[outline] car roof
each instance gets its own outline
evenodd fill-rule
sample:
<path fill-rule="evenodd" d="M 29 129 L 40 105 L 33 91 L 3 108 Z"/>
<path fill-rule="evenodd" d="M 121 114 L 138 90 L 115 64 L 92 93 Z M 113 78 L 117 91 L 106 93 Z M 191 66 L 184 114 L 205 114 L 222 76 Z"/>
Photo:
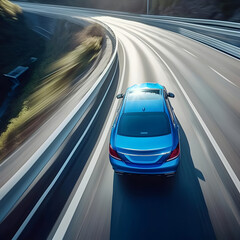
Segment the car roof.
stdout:
<path fill-rule="evenodd" d="M 141 84 L 135 85 L 127 89 L 126 94 L 124 108 L 124 113 L 137 112 L 164 112 L 164 102 L 163 91 L 164 87 L 159 84 L 151 83 L 143 83 L 145 84 Z"/>

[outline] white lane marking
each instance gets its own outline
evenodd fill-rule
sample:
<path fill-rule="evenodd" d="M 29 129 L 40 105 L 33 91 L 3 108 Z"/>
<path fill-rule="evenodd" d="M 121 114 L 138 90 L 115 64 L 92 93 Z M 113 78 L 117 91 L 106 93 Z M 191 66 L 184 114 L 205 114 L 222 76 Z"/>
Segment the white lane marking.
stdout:
<path fill-rule="evenodd" d="M 196 58 L 198 57 L 184 48 L 183 49 L 184 51 L 194 57 Z"/>
<path fill-rule="evenodd" d="M 218 71 L 213 68 L 209 66 L 209 68 L 217 74 L 228 82 L 236 87 L 238 87 L 238 86 L 234 84 L 234 83 L 229 80 L 224 76 L 218 72 Z"/>
<path fill-rule="evenodd" d="M 174 78 L 183 94 L 188 102 L 193 111 L 200 123 L 205 132 L 213 146 L 215 150 L 223 164 L 233 182 L 239 193 L 240 193 L 240 182 L 238 178 L 228 162 L 225 156 L 208 128 L 200 115 L 194 105 L 190 99 L 182 86 L 178 80 L 176 76 L 165 61 L 164 60 L 149 44 L 140 38 L 139 39 L 147 45 L 161 60 L 165 65 Z"/>
<path fill-rule="evenodd" d="M 99 141 L 99 143 L 95 151 L 93 156 L 90 161 L 90 163 L 77 190 L 72 200 L 67 209 L 65 214 L 60 223 L 53 237 L 53 240 L 58 240 L 63 238 L 66 232 L 74 214 L 79 203 L 80 202 L 87 185 L 95 167 L 99 157 L 108 134 L 110 128 L 114 118 L 118 103 L 118 102 L 119 101 L 115 100 L 111 113 L 102 135 Z M 120 84 L 118 89 L 122 89 L 124 73 L 125 71 L 125 51 L 123 47 L 122 46 L 124 58 L 123 73 L 121 77 Z"/>
<path fill-rule="evenodd" d="M 78 141 L 77 143 L 64 163 L 58 173 L 43 194 L 36 204 L 27 217 L 23 223 L 14 236 L 13 239 L 14 240 L 18 238 L 37 210 L 55 184 L 62 173 L 75 152 L 81 143 L 83 139 L 88 131 L 97 115 L 108 92 L 115 76 L 117 70 L 117 66 L 119 65 L 116 65 L 115 71 L 112 78 L 110 83 L 105 94 L 102 99 L 96 111 L 88 125 L 81 137 Z"/>

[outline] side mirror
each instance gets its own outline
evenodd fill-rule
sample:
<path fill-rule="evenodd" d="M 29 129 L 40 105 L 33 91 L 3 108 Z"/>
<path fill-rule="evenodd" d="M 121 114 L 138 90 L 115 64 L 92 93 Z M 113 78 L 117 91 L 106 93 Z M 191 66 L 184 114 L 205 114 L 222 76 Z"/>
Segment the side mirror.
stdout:
<path fill-rule="evenodd" d="M 125 96 L 121 93 L 122 94 L 119 94 L 115 97 L 118 99 L 124 98 L 122 97 Z"/>
<path fill-rule="evenodd" d="M 170 91 L 167 95 L 167 97 L 174 98 L 176 96 L 172 93 Z"/>

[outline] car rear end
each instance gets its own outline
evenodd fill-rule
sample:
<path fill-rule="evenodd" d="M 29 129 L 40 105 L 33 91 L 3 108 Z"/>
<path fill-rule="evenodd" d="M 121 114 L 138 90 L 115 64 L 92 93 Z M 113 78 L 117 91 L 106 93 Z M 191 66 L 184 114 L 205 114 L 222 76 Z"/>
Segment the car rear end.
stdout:
<path fill-rule="evenodd" d="M 112 129 L 109 148 L 109 153 L 110 161 L 115 172 L 122 173 L 145 174 L 156 174 L 173 175 L 176 171 L 179 164 L 180 152 L 178 130 L 176 126 L 172 123 L 164 101 L 162 91 L 155 91 L 151 90 L 142 97 L 132 95 L 131 97 L 126 96 L 120 115 L 116 123 Z"/>
<path fill-rule="evenodd" d="M 173 175 L 176 171 L 179 164 L 179 159 L 180 153 L 179 142 L 174 149 L 170 145 L 165 148 L 151 149 L 147 148 L 143 149 L 139 149 L 115 147 L 115 150 L 110 143 L 109 147 L 110 157 L 110 161 L 115 172 L 120 173 L 145 174 L 169 175 Z"/>

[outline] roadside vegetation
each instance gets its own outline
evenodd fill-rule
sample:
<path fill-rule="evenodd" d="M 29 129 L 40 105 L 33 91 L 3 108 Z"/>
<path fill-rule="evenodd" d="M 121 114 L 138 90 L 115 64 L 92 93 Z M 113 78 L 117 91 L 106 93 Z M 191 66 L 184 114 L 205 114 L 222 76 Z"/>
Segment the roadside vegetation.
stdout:
<path fill-rule="evenodd" d="M 3 19 L 7 20 L 11 19 L 15 19 L 15 20 L 17 19 L 19 14 L 22 12 L 20 7 L 7 0 L 1 0 L 0 3 L 0 18 Z"/>
<path fill-rule="evenodd" d="M 74 87 L 76 81 L 76 77 L 85 71 L 94 61 L 99 54 L 103 44 L 104 32 L 103 28 L 99 25 L 93 24 L 83 29 L 79 26 L 68 22 L 64 20 L 59 20 L 53 36 L 51 40 L 47 42 L 46 46 L 38 65 L 31 78 L 23 89 L 21 93 L 15 101 L 10 107 L 10 111 L 13 117 L 9 121 L 2 133 L 0 137 L 0 162 L 23 142 L 53 113 L 57 106 L 67 95 Z"/>

